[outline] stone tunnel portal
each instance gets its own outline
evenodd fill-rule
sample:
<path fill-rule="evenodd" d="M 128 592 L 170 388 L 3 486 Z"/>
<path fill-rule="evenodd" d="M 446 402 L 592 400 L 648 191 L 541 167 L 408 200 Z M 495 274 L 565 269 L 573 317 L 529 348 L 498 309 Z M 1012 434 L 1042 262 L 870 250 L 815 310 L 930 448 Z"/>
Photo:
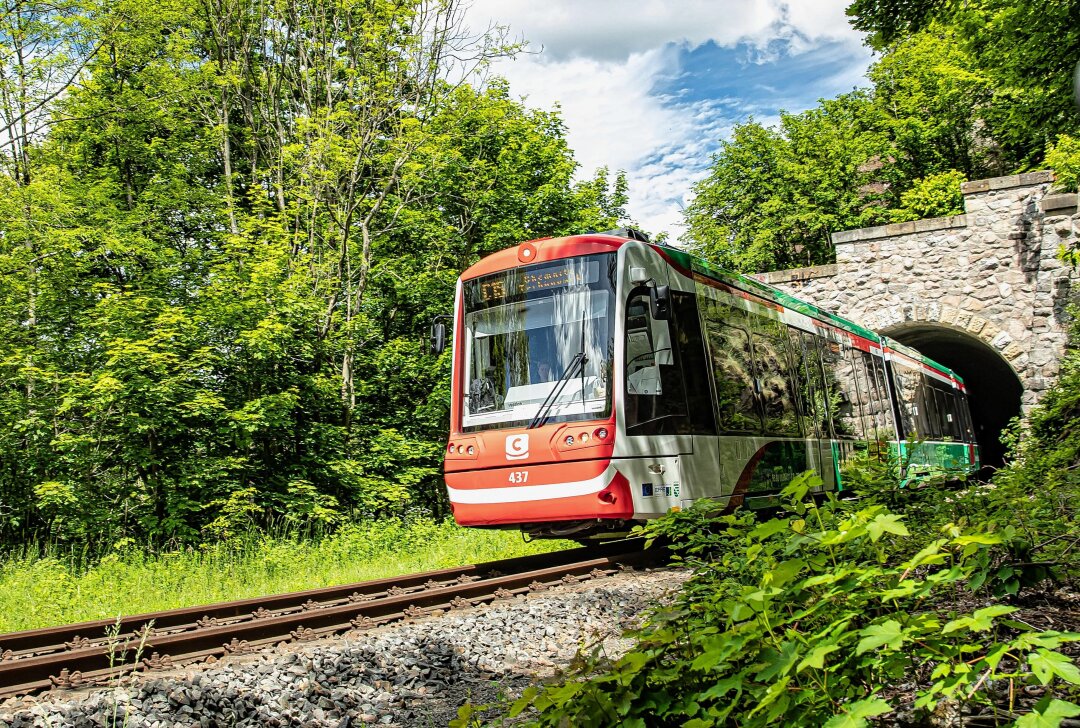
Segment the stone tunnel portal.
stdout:
<path fill-rule="evenodd" d="M 970 334 L 939 325 L 913 322 L 887 328 L 883 334 L 918 351 L 955 371 L 964 381 L 969 394 L 969 402 L 982 464 L 991 467 L 999 467 L 1005 462 L 1006 450 L 1001 441 L 1001 433 L 1012 418 L 1021 415 L 1022 384 L 1006 360 L 986 343 Z"/>

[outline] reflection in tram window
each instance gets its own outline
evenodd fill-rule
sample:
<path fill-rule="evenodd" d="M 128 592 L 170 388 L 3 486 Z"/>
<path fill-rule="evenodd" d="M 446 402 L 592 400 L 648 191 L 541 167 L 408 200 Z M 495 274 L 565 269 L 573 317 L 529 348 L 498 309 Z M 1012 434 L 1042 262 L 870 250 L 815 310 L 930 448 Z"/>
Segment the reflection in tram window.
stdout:
<path fill-rule="evenodd" d="M 764 415 L 764 434 L 778 436 L 801 437 L 801 432 L 791 363 L 787 350 L 786 326 L 767 319 L 759 319 L 752 336 L 755 365 L 757 369 L 757 385 Z"/>
<path fill-rule="evenodd" d="M 747 316 L 745 312 L 709 298 L 706 303 L 705 312 L 706 335 L 709 345 L 719 417 L 719 429 L 722 434 L 741 433 L 756 433 L 761 431 L 761 419 L 755 390 L 755 373 L 749 334 L 746 328 Z"/>

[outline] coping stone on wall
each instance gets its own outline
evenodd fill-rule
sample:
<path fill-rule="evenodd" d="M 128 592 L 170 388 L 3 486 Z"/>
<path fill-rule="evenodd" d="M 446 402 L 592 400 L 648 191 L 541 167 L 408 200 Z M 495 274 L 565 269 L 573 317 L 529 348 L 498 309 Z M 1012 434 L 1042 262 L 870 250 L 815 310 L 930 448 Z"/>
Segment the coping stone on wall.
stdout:
<path fill-rule="evenodd" d="M 1025 186 L 1030 186 L 1038 184 L 1053 182 L 1054 178 L 1053 172 L 1049 170 L 1040 171 L 976 180 L 962 183 L 961 188 L 962 194 L 966 195 Z"/>
<path fill-rule="evenodd" d="M 766 272 L 755 274 L 751 277 L 764 283 L 771 285 L 782 283 L 799 282 L 819 278 L 832 277 L 838 275 L 838 267 L 836 263 L 777 271 Z"/>
<path fill-rule="evenodd" d="M 1078 196 L 1076 193 L 1066 193 L 1064 194 L 1056 194 L 1046 195 L 1040 202 L 1040 207 L 1043 212 L 1053 212 L 1063 211 L 1058 214 L 1063 214 L 1067 210 L 1077 208 Z"/>
<path fill-rule="evenodd" d="M 963 227 L 967 225 L 967 214 L 958 215 L 925 219 L 900 223 L 842 231 L 832 233 L 831 238 L 834 245 L 839 245 L 923 232 Z"/>

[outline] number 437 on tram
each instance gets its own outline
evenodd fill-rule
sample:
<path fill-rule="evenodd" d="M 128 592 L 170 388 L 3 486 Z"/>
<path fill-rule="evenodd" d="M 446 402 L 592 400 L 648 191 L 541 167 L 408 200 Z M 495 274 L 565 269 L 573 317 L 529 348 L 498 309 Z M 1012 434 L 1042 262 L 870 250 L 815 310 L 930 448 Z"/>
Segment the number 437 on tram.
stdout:
<path fill-rule="evenodd" d="M 892 456 L 906 481 L 975 471 L 980 466 L 964 383 L 955 373 L 906 347 L 755 280 L 718 270 L 678 249 L 647 242 L 636 230 L 529 241 L 485 258 L 460 275 L 454 310 L 451 424 L 444 465 L 446 485 L 456 522 L 467 527 L 516 527 L 534 536 L 584 538 L 626 531 L 630 525 L 707 498 L 724 507 L 769 505 L 792 478 L 809 469 L 820 473 L 827 489 L 843 489 L 845 470 L 867 457 Z M 435 324 L 432 344 L 440 351 L 446 338 L 443 324 Z"/>

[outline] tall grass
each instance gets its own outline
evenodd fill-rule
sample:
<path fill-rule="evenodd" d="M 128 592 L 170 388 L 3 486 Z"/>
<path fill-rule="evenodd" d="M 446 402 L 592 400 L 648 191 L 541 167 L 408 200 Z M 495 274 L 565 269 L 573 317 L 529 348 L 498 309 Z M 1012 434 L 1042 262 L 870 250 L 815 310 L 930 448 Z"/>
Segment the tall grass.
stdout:
<path fill-rule="evenodd" d="M 525 543 L 518 532 L 463 529 L 450 522 L 418 517 L 407 521 L 392 519 L 345 527 L 333 534 L 318 539 L 252 534 L 233 542 L 205 548 L 157 553 L 128 544 L 92 561 L 77 552 L 64 552 L 54 547 L 26 548 L 0 557 L 0 633 L 189 606 L 348 583 L 555 550 L 571 545 L 564 541 L 537 541 Z"/>

